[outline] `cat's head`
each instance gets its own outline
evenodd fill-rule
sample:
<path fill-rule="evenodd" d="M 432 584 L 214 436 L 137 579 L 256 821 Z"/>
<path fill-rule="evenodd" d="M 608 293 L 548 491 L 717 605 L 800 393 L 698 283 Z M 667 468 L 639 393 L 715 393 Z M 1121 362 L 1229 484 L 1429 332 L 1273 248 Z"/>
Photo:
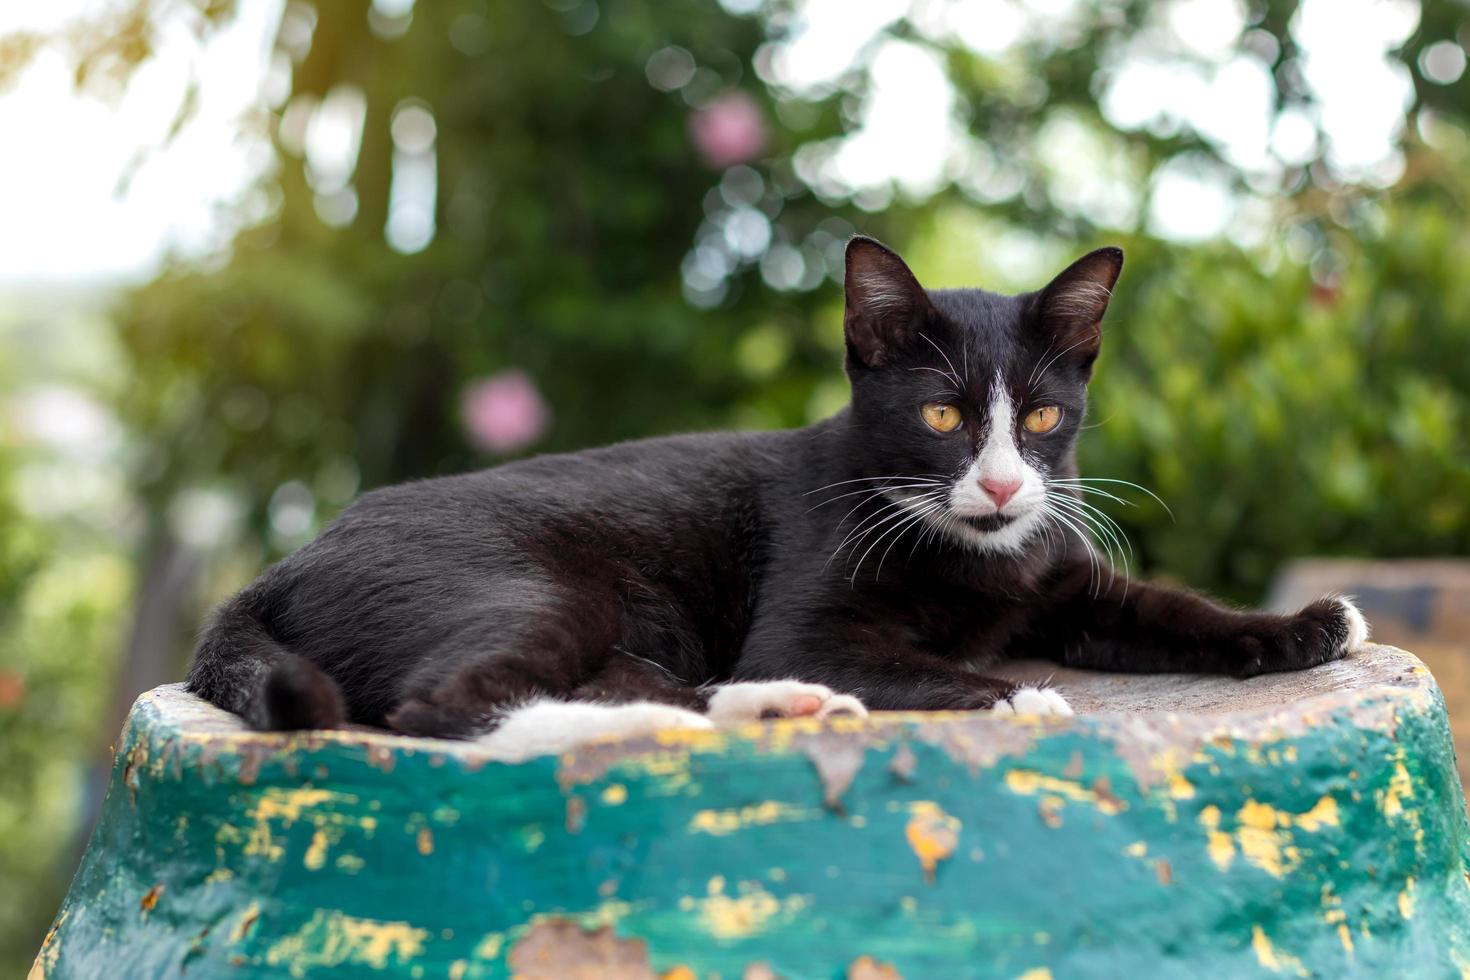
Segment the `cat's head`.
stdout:
<path fill-rule="evenodd" d="M 1047 496 L 1071 493 L 1051 482 L 1076 477 L 1075 445 L 1085 415 L 1088 383 L 1101 341 L 1101 322 L 1124 259 L 1120 248 L 1102 248 L 1081 257 L 1039 291 L 1010 297 L 976 289 L 925 290 L 899 256 L 872 238 L 856 237 L 847 245 L 845 334 L 852 401 L 853 444 L 869 477 L 895 477 L 887 496 L 905 499 L 916 514 L 923 507 L 929 522 L 986 551 L 1019 552 L 1047 523 L 1047 510 L 1066 518 L 1065 505 Z"/>

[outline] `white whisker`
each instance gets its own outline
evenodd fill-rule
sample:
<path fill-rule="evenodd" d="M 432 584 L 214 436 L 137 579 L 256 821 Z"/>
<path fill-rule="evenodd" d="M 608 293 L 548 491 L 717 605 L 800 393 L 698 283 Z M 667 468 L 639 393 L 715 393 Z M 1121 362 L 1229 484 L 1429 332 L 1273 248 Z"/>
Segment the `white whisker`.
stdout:
<path fill-rule="evenodd" d="M 1108 483 L 1126 486 L 1143 492 L 1160 504 L 1173 520 L 1174 516 L 1171 509 L 1157 494 L 1145 487 L 1130 481 L 1112 478 L 1080 478 L 1050 480 L 1051 483 L 1064 486 L 1073 485 L 1085 488 L 1085 484 L 1096 483 Z M 1093 488 L 1091 492 L 1102 494 L 1104 492 Z"/>
<path fill-rule="evenodd" d="M 1046 361 L 1041 369 L 1037 374 L 1036 379 L 1038 381 L 1044 377 L 1050 366 L 1063 356 L 1090 339 L 1090 335 L 1082 337 L 1078 340 L 1061 351 L 1053 355 Z"/>
<path fill-rule="evenodd" d="M 963 391 L 965 386 L 963 381 L 959 378 L 958 374 L 950 358 L 940 346 L 925 334 L 920 331 L 919 336 L 921 337 L 938 351 L 944 359 L 949 368 L 950 373 L 949 375 L 954 382 L 958 391 Z"/>
<path fill-rule="evenodd" d="M 886 476 L 863 477 L 835 482 L 809 491 L 805 491 L 803 495 L 808 495 L 839 486 L 862 482 L 873 482 L 885 480 L 899 480 L 924 479 L 929 477 L 906 475 L 888 475 Z"/>
<path fill-rule="evenodd" d="M 914 523 L 921 521 L 931 513 L 945 505 L 942 500 L 929 503 L 916 513 Z M 881 570 L 887 555 L 902 537 L 902 531 L 893 538 L 881 557 L 874 577 L 876 582 L 881 576 Z"/>
<path fill-rule="evenodd" d="M 843 493 L 823 501 L 808 509 L 808 513 L 841 499 L 852 496 L 864 494 L 875 496 L 893 490 L 911 489 L 944 485 L 941 481 L 931 480 L 920 481 L 881 487 L 876 489 L 866 488 Z"/>
<path fill-rule="evenodd" d="M 855 549 L 866 538 L 881 527 L 905 516 L 908 512 L 907 508 L 914 503 L 928 500 L 937 496 L 940 491 L 930 491 L 929 493 L 891 501 L 863 520 L 848 533 L 835 549 L 824 565 L 824 570 L 849 544 Z M 888 511 L 897 509 L 897 513 L 889 514 Z"/>
<path fill-rule="evenodd" d="M 867 557 L 883 540 L 896 531 L 901 534 L 902 530 L 913 524 L 917 520 L 922 519 L 923 512 L 916 514 L 911 510 L 905 510 L 904 514 L 908 519 L 896 523 L 877 537 L 857 561 L 850 579 L 850 584 L 855 585 L 855 580 L 860 569 Z"/>

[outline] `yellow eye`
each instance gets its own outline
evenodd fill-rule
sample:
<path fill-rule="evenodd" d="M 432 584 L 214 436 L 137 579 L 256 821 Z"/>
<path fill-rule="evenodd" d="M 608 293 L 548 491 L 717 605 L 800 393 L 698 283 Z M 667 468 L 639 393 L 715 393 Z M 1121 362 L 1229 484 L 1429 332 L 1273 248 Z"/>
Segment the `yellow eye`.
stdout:
<path fill-rule="evenodd" d="M 923 405 L 921 411 L 924 421 L 933 429 L 940 432 L 950 432 L 956 429 L 961 423 L 962 419 L 958 408 L 952 405 L 931 402 Z"/>
<path fill-rule="evenodd" d="M 1036 409 L 1027 415 L 1023 423 L 1025 429 L 1033 433 L 1042 434 L 1052 431 L 1060 423 L 1062 416 L 1062 409 L 1057 406 L 1045 406 Z"/>

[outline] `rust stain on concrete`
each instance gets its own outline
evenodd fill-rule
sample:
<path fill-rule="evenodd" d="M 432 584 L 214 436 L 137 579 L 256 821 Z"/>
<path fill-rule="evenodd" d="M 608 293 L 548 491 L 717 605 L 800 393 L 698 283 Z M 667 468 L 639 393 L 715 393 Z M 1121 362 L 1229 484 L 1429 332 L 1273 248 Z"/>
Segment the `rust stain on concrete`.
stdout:
<path fill-rule="evenodd" d="M 871 956 L 864 955 L 853 961 L 846 970 L 846 980 L 904 980 L 901 974 L 890 964 L 878 960 Z"/>
<path fill-rule="evenodd" d="M 575 922 L 567 920 L 547 919 L 536 923 L 510 950 L 508 960 L 513 976 L 518 980 L 658 980 L 643 939 L 619 939 L 608 925 L 588 932 Z"/>
<path fill-rule="evenodd" d="M 139 902 L 140 912 L 145 915 L 156 907 L 160 898 L 166 887 L 164 883 L 158 883 L 151 887 L 142 897 Z"/>

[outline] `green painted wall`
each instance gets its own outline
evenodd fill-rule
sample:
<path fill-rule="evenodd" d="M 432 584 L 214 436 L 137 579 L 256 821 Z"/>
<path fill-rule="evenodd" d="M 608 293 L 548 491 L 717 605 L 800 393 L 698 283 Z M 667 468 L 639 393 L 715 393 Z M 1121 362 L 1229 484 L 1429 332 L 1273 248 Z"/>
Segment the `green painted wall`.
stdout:
<path fill-rule="evenodd" d="M 1313 696 L 1230 714 L 1127 712 L 1042 721 L 966 715 L 890 715 L 862 721 L 764 723 L 735 733 L 680 733 L 512 766 L 484 762 L 472 746 L 348 732 L 277 736 L 240 732 L 233 720 L 169 687 L 140 698 L 121 742 L 101 822 L 31 976 L 346 977 L 654 976 L 797 977 L 1456 975 L 1470 964 L 1470 886 L 1465 812 L 1442 701 L 1428 673 L 1408 654 L 1374 647 L 1374 668 L 1344 688 L 1338 672 Z"/>

